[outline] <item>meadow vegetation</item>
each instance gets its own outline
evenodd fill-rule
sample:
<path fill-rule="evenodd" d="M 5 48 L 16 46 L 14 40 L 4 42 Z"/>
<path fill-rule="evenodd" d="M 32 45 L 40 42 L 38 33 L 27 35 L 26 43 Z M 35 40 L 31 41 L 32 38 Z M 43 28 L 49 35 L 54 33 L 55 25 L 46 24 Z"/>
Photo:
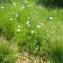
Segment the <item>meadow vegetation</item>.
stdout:
<path fill-rule="evenodd" d="M 36 57 L 42 58 L 43 61 L 45 62 L 45 61 L 48 63 L 48 62 L 47 61 L 51 61 L 49 63 L 51 62 L 52 63 L 63 63 L 63 45 L 62 47 L 63 43 L 63 10 L 62 5 L 63 4 L 59 5 L 57 2 L 57 1 L 52 0 L 54 1 L 51 2 L 47 0 L 46 3 L 47 1 L 50 2 L 53 6 L 52 2 L 53 2 L 54 2 L 58 4 L 56 8 L 55 6 L 54 8 L 54 5 L 51 9 L 49 6 L 51 5 L 47 6 L 43 6 L 41 2 L 44 0 L 38 0 L 40 1 L 34 0 L 2 0 L 2 1 L 0 0 L 0 37 L 3 37 L 3 39 L 0 38 L 0 63 L 13 63 L 17 61 L 15 60 L 19 57 L 17 56 L 24 51 L 28 53 L 28 54 L 33 56 Z M 61 6 L 59 8 L 58 5 Z M 61 0 L 60 2 L 62 2 Z"/>

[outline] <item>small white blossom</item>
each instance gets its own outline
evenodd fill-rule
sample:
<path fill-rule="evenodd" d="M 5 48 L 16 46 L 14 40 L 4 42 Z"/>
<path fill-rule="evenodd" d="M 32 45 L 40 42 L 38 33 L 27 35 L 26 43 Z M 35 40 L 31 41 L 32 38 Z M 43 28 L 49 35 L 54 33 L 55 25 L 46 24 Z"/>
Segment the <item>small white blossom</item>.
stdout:
<path fill-rule="evenodd" d="M 13 3 L 13 4 L 16 8 L 16 3 L 14 2 Z"/>
<path fill-rule="evenodd" d="M 39 25 L 37 25 L 37 28 L 41 28 L 41 26 Z"/>
<path fill-rule="evenodd" d="M 30 17 L 28 17 L 28 20 L 30 20 Z"/>
<path fill-rule="evenodd" d="M 18 25 L 18 29 L 19 28 L 22 26 Z"/>
<path fill-rule="evenodd" d="M 32 25 L 28 24 L 26 25 L 29 27 Z"/>
<path fill-rule="evenodd" d="M 18 29 L 18 32 L 20 32 L 20 29 Z"/>
<path fill-rule="evenodd" d="M 34 30 L 31 30 L 32 35 L 34 32 Z"/>
<path fill-rule="evenodd" d="M 44 24 L 45 23 L 41 23 L 42 27 Z"/>
<path fill-rule="evenodd" d="M 17 18 L 19 15 L 17 14 L 19 13 L 15 14 Z"/>
<path fill-rule="evenodd" d="M 30 23 L 29 19 L 26 23 L 27 26 L 31 26 Z"/>
<path fill-rule="evenodd" d="M 15 1 L 14 3 L 13 1 L 13 5 L 16 5 Z"/>
<path fill-rule="evenodd" d="M 54 18 L 51 16 L 48 18 L 51 20 Z"/>
<path fill-rule="evenodd" d="M 2 9 L 5 7 L 1 6 L 1 10 Z"/>
<path fill-rule="evenodd" d="M 30 21 L 27 21 L 26 23 L 27 25 L 30 24 Z"/>

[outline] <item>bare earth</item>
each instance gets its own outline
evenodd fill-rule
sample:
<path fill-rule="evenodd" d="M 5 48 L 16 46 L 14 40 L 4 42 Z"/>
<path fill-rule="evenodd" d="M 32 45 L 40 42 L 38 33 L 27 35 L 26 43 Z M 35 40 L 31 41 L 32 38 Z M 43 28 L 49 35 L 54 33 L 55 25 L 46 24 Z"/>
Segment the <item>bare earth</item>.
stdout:
<path fill-rule="evenodd" d="M 30 55 L 26 52 L 19 54 L 19 56 L 16 62 L 17 63 L 50 63 L 50 61 L 46 60 L 47 61 L 43 61 L 43 59 L 38 57 L 34 57 Z"/>

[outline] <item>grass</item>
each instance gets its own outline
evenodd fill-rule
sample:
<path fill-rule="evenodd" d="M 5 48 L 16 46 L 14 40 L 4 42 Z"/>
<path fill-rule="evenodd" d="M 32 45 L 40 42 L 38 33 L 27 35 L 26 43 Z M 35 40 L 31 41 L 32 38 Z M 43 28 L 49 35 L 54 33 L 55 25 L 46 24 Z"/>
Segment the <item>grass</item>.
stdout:
<path fill-rule="evenodd" d="M 17 58 L 17 52 L 16 47 L 15 49 L 12 45 L 11 47 L 7 41 L 2 41 L 4 42 L 0 42 L 0 62 L 3 63 L 15 63 L 17 61 L 15 61 Z"/>
<path fill-rule="evenodd" d="M 62 53 L 63 51 L 62 50 L 63 50 L 61 42 L 62 43 L 63 40 L 63 18 L 62 15 L 63 15 L 63 9 L 62 8 L 55 8 L 55 9 L 47 8 L 40 5 L 38 5 L 36 4 L 36 1 L 33 1 L 33 0 L 28 1 L 28 3 L 27 2 L 25 2 L 23 0 L 21 2 L 5 3 L 5 4 L 4 3 L 0 4 L 0 35 L 3 35 L 6 39 L 7 40 L 11 42 L 13 41 L 18 45 L 18 48 L 19 48 L 20 52 L 22 51 L 22 49 L 25 50 L 27 52 L 33 55 L 37 56 L 38 54 L 41 58 L 43 51 L 45 51 L 45 55 L 47 53 L 49 54 L 50 58 L 52 57 L 54 61 L 56 61 L 56 63 L 60 63 L 63 62 L 61 57 L 60 59 L 58 58 L 63 55 Z M 57 46 L 57 44 L 60 44 L 61 45 L 61 47 L 59 45 Z M 62 48 L 62 50 L 60 51 L 60 48 Z M 57 60 L 59 59 L 59 61 L 56 61 Z M 52 19 L 49 18 L 52 17 Z M 57 55 L 59 56 L 57 57 Z M 52 46 L 52 47 L 51 46 Z M 56 46 L 57 46 L 57 47 Z M 54 56 L 53 56 L 54 55 Z M 56 58 L 56 59 L 55 58 Z M 54 60 L 55 59 L 55 60 Z"/>

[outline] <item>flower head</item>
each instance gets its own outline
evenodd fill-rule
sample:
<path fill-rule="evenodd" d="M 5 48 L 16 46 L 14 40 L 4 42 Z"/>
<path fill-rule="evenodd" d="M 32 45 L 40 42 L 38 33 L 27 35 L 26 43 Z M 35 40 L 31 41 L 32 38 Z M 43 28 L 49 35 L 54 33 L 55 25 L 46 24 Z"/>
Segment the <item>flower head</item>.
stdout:
<path fill-rule="evenodd" d="M 20 29 L 18 29 L 18 32 L 20 32 Z"/>
<path fill-rule="evenodd" d="M 1 10 L 2 9 L 5 7 L 1 6 Z"/>
<path fill-rule="evenodd" d="M 48 18 L 51 20 L 54 18 L 51 16 Z"/>
<path fill-rule="evenodd" d="M 45 23 L 41 23 L 42 27 L 44 24 Z"/>
<path fill-rule="evenodd" d="M 29 24 L 26 26 L 30 27 L 32 25 Z"/>
<path fill-rule="evenodd" d="M 31 23 L 30 22 L 29 19 L 26 23 L 27 25 Z"/>
<path fill-rule="evenodd" d="M 37 28 L 41 28 L 41 26 L 39 25 L 37 25 Z"/>
<path fill-rule="evenodd" d="M 17 18 L 19 15 L 17 14 L 19 13 L 15 14 Z"/>
<path fill-rule="evenodd" d="M 32 35 L 34 32 L 34 30 L 31 30 Z"/>
<path fill-rule="evenodd" d="M 16 6 L 16 3 L 14 2 L 13 1 L 13 6 L 17 7 Z"/>
<path fill-rule="evenodd" d="M 29 19 L 26 23 L 27 26 L 30 26 L 30 22 Z"/>
<path fill-rule="evenodd" d="M 19 28 L 22 26 L 18 25 L 18 29 Z"/>
<path fill-rule="evenodd" d="M 30 17 L 28 17 L 28 20 L 30 20 Z"/>

